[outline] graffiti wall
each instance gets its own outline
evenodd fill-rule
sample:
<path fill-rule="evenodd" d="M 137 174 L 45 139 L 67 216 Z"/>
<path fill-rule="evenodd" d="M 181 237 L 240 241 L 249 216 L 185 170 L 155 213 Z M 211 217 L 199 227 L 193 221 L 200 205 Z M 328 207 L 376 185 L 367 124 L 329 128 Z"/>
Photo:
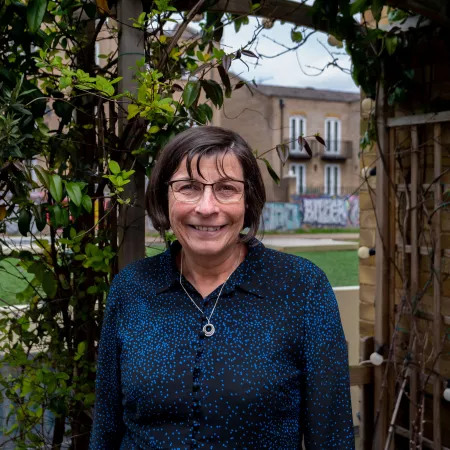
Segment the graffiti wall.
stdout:
<path fill-rule="evenodd" d="M 359 228 L 359 196 L 356 195 L 348 197 L 335 197 L 311 195 L 306 195 L 302 196 L 294 196 L 291 203 L 266 203 L 263 213 L 263 223 L 265 231 L 272 231 L 295 230 L 304 226 L 320 228 L 325 227 Z"/>

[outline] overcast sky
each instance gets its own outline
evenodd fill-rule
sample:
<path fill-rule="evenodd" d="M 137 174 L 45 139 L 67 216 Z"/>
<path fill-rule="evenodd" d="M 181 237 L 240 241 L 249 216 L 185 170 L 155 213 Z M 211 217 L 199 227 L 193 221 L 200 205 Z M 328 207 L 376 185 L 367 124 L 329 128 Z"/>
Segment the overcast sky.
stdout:
<path fill-rule="evenodd" d="M 329 46 L 327 42 L 328 36 L 323 33 L 314 33 L 303 46 L 296 51 L 274 58 L 260 57 L 257 66 L 251 65 L 249 70 L 241 63 L 237 61 L 233 63 L 231 70 L 248 80 L 255 79 L 256 83 L 265 84 L 302 87 L 359 92 L 350 75 L 334 67 L 330 67 L 318 76 L 318 71 L 310 67 L 324 68 L 332 59 L 326 48 L 332 52 L 338 51 L 340 55 L 339 64 L 346 69 L 350 69 L 350 59 L 343 49 L 339 50 Z M 286 45 L 292 46 L 291 34 L 292 24 L 276 22 L 272 29 L 264 30 L 259 36 L 255 48 L 260 54 L 269 56 L 278 54 L 284 49 L 275 43 L 271 39 Z M 234 25 L 225 28 L 222 46 L 227 52 L 238 49 L 252 38 L 257 22 L 257 18 L 251 18 L 249 25 L 242 27 L 238 34 L 234 31 Z M 245 58 L 246 62 L 255 61 L 250 58 Z M 312 4 L 314 0 L 308 0 L 308 4 Z"/>

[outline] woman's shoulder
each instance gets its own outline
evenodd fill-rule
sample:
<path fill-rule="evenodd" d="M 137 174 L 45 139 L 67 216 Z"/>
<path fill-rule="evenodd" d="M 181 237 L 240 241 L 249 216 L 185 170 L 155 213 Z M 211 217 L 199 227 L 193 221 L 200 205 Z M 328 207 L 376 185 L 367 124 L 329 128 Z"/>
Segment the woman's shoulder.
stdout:
<path fill-rule="evenodd" d="M 160 276 L 162 272 L 166 271 L 171 263 L 170 255 L 167 250 L 156 255 L 137 260 L 129 264 L 119 271 L 117 275 L 113 278 L 115 283 L 127 283 L 136 281 L 144 277 L 146 279 Z"/>

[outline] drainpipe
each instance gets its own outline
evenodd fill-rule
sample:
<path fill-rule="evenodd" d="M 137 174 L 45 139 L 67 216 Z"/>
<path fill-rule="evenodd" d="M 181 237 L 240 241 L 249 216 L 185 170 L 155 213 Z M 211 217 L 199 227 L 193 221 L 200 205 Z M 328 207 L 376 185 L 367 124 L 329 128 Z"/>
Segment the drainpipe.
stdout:
<path fill-rule="evenodd" d="M 280 143 L 283 143 L 284 139 L 284 109 L 285 105 L 283 99 L 279 99 L 280 119 Z M 282 174 L 283 166 L 281 160 L 280 161 L 280 178 L 282 178 Z"/>

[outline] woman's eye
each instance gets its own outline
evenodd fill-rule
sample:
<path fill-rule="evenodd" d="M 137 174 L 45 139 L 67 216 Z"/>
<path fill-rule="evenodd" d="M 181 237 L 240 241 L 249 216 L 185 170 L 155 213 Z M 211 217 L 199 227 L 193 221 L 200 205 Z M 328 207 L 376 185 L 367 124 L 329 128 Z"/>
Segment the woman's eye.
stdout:
<path fill-rule="evenodd" d="M 232 192 L 237 192 L 238 190 L 236 187 L 236 186 L 229 184 L 220 184 L 222 185 L 218 185 L 217 188 L 220 191 L 225 192 L 229 192 L 234 193 Z"/>
<path fill-rule="evenodd" d="M 196 190 L 200 189 L 193 183 L 188 183 L 184 184 L 179 187 L 179 191 L 187 191 Z"/>

